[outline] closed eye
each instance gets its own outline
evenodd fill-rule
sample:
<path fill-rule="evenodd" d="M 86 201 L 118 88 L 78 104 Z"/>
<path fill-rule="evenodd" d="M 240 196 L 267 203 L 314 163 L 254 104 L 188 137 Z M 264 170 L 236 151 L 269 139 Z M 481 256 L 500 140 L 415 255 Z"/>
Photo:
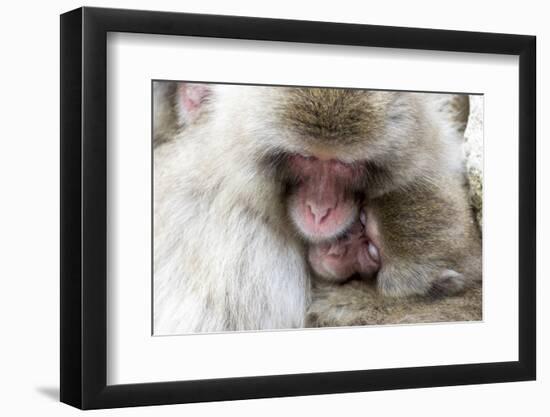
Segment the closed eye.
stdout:
<path fill-rule="evenodd" d="M 389 170 L 384 166 L 378 163 L 370 161 L 365 161 L 365 180 L 367 189 L 380 186 L 392 180 L 392 176 Z"/>

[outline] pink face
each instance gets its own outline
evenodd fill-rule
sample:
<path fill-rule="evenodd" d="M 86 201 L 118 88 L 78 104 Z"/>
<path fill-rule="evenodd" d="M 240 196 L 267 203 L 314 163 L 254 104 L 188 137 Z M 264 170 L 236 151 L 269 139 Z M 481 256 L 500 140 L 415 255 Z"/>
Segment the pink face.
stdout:
<path fill-rule="evenodd" d="M 311 266 L 318 276 L 333 282 L 342 282 L 357 274 L 362 278 L 371 278 L 379 271 L 381 264 L 380 241 L 376 224 L 370 215 L 367 221 L 367 215 L 363 212 L 361 216 L 361 220 L 354 223 L 344 236 L 335 241 L 310 246 L 308 258 Z"/>
<path fill-rule="evenodd" d="M 354 223 L 358 215 L 358 204 L 355 200 L 351 191 L 361 173 L 361 168 L 346 164 L 333 159 L 324 160 L 313 157 L 306 157 L 299 155 L 294 155 L 290 158 L 289 165 L 290 173 L 298 179 L 298 186 L 290 199 L 289 208 L 291 217 L 301 234 L 310 242 L 321 242 L 336 238 L 341 235 Z"/>

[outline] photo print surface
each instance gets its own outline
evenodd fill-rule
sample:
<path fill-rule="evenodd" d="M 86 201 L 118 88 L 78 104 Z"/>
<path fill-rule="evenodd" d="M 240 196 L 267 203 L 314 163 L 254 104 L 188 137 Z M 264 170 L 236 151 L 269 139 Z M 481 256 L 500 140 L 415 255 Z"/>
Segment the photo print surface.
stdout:
<path fill-rule="evenodd" d="M 153 200 L 153 335 L 166 335 L 392 324 L 482 321 L 482 197 L 483 95 L 281 86 L 243 85 L 178 81 L 152 81 Z"/>

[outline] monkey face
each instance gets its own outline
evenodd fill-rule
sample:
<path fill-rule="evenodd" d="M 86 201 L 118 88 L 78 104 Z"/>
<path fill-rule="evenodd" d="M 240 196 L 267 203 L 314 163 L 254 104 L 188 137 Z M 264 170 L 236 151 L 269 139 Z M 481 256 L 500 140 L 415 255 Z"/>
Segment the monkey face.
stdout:
<path fill-rule="evenodd" d="M 295 179 L 295 184 L 289 199 L 289 214 L 298 231 L 310 242 L 319 242 L 334 239 L 343 234 L 358 217 L 358 205 L 352 191 L 355 180 L 361 176 L 361 167 L 343 163 L 332 159 L 323 160 L 313 156 L 292 155 L 288 159 L 288 169 Z"/>
<path fill-rule="evenodd" d="M 288 206 L 291 219 L 302 236 L 310 242 L 317 243 L 335 239 L 343 235 L 358 218 L 358 206 L 365 196 L 376 197 L 414 177 L 412 171 L 419 167 L 413 160 L 417 146 L 410 131 L 414 126 L 410 99 L 403 101 L 399 93 L 341 89 L 295 88 L 277 90 L 277 105 L 272 104 L 272 116 L 276 118 L 278 148 L 287 156 L 287 167 L 295 185 L 291 190 Z M 394 122 L 399 125 L 399 131 L 394 131 Z"/>
<path fill-rule="evenodd" d="M 307 88 L 278 88 L 267 100 L 271 122 L 277 132 L 277 147 L 288 153 L 315 157 L 322 160 L 332 160 L 355 167 L 361 166 L 362 170 L 355 170 L 355 182 L 362 182 L 372 198 L 401 187 L 423 172 L 430 163 L 426 156 L 432 153 L 434 131 L 424 123 L 422 97 L 409 93 L 343 89 Z"/>
<path fill-rule="evenodd" d="M 363 278 L 373 278 L 381 267 L 380 240 L 378 236 L 372 219 L 366 220 L 366 213 L 361 212 L 361 221 L 356 221 L 342 237 L 334 241 L 309 246 L 308 261 L 318 277 L 334 282 L 342 282 L 356 274 Z"/>

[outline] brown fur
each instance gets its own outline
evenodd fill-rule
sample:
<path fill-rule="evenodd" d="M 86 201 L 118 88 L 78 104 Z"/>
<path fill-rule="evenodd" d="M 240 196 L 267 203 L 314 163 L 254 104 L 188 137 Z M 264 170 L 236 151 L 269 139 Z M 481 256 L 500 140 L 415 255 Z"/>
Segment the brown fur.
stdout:
<path fill-rule="evenodd" d="M 468 286 L 472 281 L 481 280 L 481 244 L 480 237 L 467 196 L 465 185 L 456 178 L 442 178 L 439 183 L 433 184 L 415 183 L 405 189 L 391 192 L 368 203 L 378 221 L 381 238 L 382 258 L 389 259 L 389 265 L 383 266 L 378 277 L 379 288 L 385 293 L 398 295 L 405 292 L 407 288 L 417 289 L 418 293 L 445 291 L 445 285 L 451 283 L 439 280 L 445 277 L 444 270 L 452 270 L 462 275 L 460 279 Z M 433 287 L 424 287 L 427 283 Z M 455 292 L 451 286 L 449 292 Z"/>
<path fill-rule="evenodd" d="M 453 114 L 453 120 L 455 121 L 457 128 L 463 134 L 466 128 L 470 111 L 469 96 L 464 94 L 465 95 L 454 95 L 451 101 L 450 106 L 450 110 Z"/>
<path fill-rule="evenodd" d="M 424 94 L 332 88 L 283 88 L 274 90 L 273 97 L 277 104 L 273 104 L 275 119 L 280 121 L 276 128 L 281 129 L 281 134 L 297 152 L 364 165 L 367 173 L 365 190 L 372 198 L 407 185 L 419 177 L 441 176 L 439 168 L 446 146 L 441 140 L 439 131 L 423 105 Z"/>
<path fill-rule="evenodd" d="M 153 146 L 155 147 L 172 140 L 177 134 L 180 128 L 175 108 L 175 96 L 177 84 L 173 82 L 159 81 L 153 82 L 153 133 Z"/>
<path fill-rule="evenodd" d="M 377 275 L 379 288 L 385 295 L 396 296 L 434 292 L 454 293 L 459 291 L 472 280 L 480 279 L 481 250 L 480 239 L 476 231 L 465 187 L 464 172 L 459 168 L 462 156 L 457 145 L 459 126 L 463 121 L 467 99 L 450 95 L 439 95 L 342 89 L 299 88 L 283 90 L 280 117 L 305 149 L 329 158 L 345 160 L 349 152 L 353 154 L 352 161 L 365 167 L 361 191 L 367 198 L 367 211 L 372 210 L 380 230 L 382 268 Z"/>
<path fill-rule="evenodd" d="M 360 90 L 316 88 L 295 88 L 286 89 L 282 106 L 283 113 L 282 117 L 296 132 L 306 138 L 322 139 L 330 143 L 334 141 L 349 143 L 363 141 L 381 128 L 384 122 L 389 95 L 377 97 L 374 93 Z"/>
<path fill-rule="evenodd" d="M 467 198 L 467 185 L 464 178 L 442 176 L 429 182 L 416 182 L 373 199 L 367 203 L 378 220 L 383 250 L 382 256 L 390 260 L 390 265 L 379 273 L 378 282 L 351 281 L 341 285 L 317 281 L 314 286 L 313 301 L 308 312 L 306 323 L 311 327 L 367 325 L 482 320 L 481 261 L 481 237 Z M 442 297 L 448 289 L 445 282 L 434 281 L 433 287 L 422 296 L 416 295 L 398 298 L 383 296 L 379 290 L 399 293 L 399 287 L 415 286 L 415 274 L 437 274 L 441 272 L 441 268 L 449 268 L 460 272 L 464 276 L 465 290 L 453 296 Z M 460 122 L 468 111 L 468 100 L 457 96 L 446 103 L 452 107 L 442 109 L 442 113 L 449 115 L 460 129 Z"/>
<path fill-rule="evenodd" d="M 364 325 L 447 322 L 456 321 L 478 321 L 482 319 L 482 294 L 481 283 L 477 283 L 460 295 L 442 298 L 423 297 L 417 296 L 405 298 L 390 298 L 381 296 L 374 285 L 360 281 L 351 281 L 342 285 L 317 284 L 314 290 L 314 300 L 309 309 L 306 320 L 306 327 L 330 327 Z"/>

